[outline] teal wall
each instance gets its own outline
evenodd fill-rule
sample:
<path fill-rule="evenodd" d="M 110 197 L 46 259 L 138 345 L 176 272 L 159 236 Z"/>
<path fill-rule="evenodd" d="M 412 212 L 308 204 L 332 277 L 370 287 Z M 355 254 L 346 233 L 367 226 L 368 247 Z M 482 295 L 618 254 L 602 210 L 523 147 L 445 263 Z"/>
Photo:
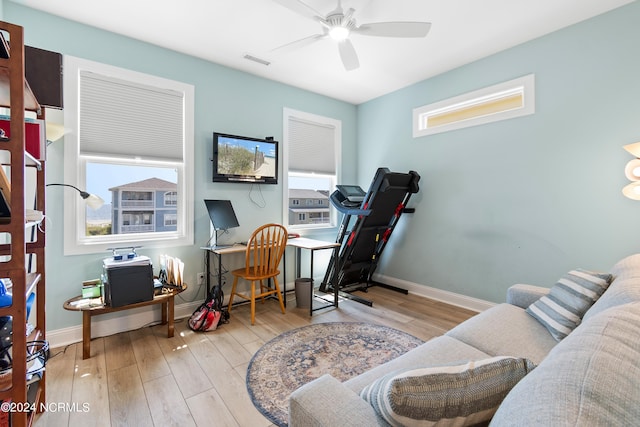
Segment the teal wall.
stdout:
<path fill-rule="evenodd" d="M 251 196 L 266 205 L 263 209 L 250 201 L 249 184 L 223 184 L 211 182 L 212 131 L 253 136 L 273 136 L 282 142 L 282 109 L 286 107 L 341 120 L 343 133 L 343 176 L 347 182 L 355 181 L 356 124 L 357 108 L 353 105 L 251 75 L 105 31 L 79 24 L 9 2 L 4 2 L 4 20 L 24 26 L 26 44 L 74 56 L 189 83 L 195 85 L 195 168 L 192 172 L 195 177 L 195 245 L 191 247 L 169 248 L 162 251 L 140 250 L 141 254 L 149 256 L 155 261 L 161 252 L 182 258 L 186 265 L 186 278 L 191 287 L 183 299 L 178 298 L 177 303 L 203 298 L 203 291 L 194 286 L 196 273 L 204 270 L 203 254 L 199 247 L 207 243 L 210 235 L 210 222 L 204 207 L 203 198 L 231 199 L 242 227 L 231 238 L 236 241 L 245 240 L 254 228 L 265 222 L 282 222 L 282 186 L 267 185 L 255 186 Z M 54 330 L 81 324 L 81 317 L 77 313 L 65 312 L 62 308 L 63 301 L 79 293 L 81 280 L 98 277 L 101 270 L 101 261 L 108 253 L 82 256 L 63 256 L 63 210 L 60 188 L 52 187 L 47 190 L 47 216 L 50 220 L 47 224 L 47 330 Z M 47 148 L 47 182 L 63 182 L 63 168 L 75 166 L 63 164 L 64 143 L 61 139 Z"/>
<path fill-rule="evenodd" d="M 385 276 L 495 302 L 503 301 L 506 288 L 517 281 L 549 286 L 569 268 L 607 269 L 618 259 L 637 250 L 635 225 L 640 205 L 620 195 L 626 182 L 622 169 L 630 158 L 621 145 L 640 140 L 640 100 L 638 41 L 640 37 L 640 4 L 635 3 L 363 104 L 358 107 L 35 11 L 9 2 L 4 2 L 4 19 L 24 26 L 26 43 L 39 47 L 194 84 L 196 89 L 196 164 L 195 168 L 196 246 L 171 249 L 171 253 L 184 259 L 192 277 L 204 267 L 198 246 L 209 238 L 209 223 L 201 201 L 204 197 L 232 199 L 241 223 L 248 229 L 265 219 L 280 220 L 282 202 L 281 187 L 261 186 L 267 205 L 263 210 L 250 202 L 247 186 L 210 183 L 210 135 L 213 130 L 281 138 L 283 106 L 340 119 L 343 123 L 343 181 L 367 187 L 377 167 L 385 166 L 397 171 L 417 170 L 422 176 L 420 193 L 411 199 L 417 213 L 403 216 L 383 256 L 379 272 Z M 531 73 L 536 75 L 536 115 L 415 139 L 411 136 L 411 109 Z M 62 207 L 58 194 L 49 193 L 47 213 L 52 222 L 47 226 L 48 329 L 52 330 L 80 324 L 79 315 L 61 310 L 62 301 L 77 293 L 80 281 L 95 276 L 102 255 L 62 257 Z M 55 143 L 48 148 L 47 174 L 49 182 L 60 182 L 63 176 L 62 143 Z M 203 296 L 194 292 L 189 299 Z"/>
<path fill-rule="evenodd" d="M 506 288 L 514 283 L 532 283 L 551 286 L 560 275 L 572 268 L 608 269 L 617 259 L 637 251 L 639 204 L 623 197 L 620 190 L 627 183 L 623 170 L 630 157 L 621 146 L 640 140 L 640 56 L 637 49 L 640 38 L 640 3 L 634 3 L 358 106 L 358 181 L 366 186 L 380 165 L 399 171 L 415 170 L 421 174 L 421 192 L 412 201 L 416 214 L 403 216 L 378 270 L 386 276 L 496 302 L 504 301 Z M 416 139 L 412 139 L 412 109 L 531 73 L 536 75 L 536 113 L 529 116 Z"/>

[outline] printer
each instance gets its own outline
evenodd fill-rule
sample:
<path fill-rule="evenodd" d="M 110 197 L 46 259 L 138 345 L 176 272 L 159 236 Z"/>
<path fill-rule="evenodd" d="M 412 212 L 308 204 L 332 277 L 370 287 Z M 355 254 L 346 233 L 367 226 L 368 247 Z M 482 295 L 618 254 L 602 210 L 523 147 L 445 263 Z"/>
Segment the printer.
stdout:
<path fill-rule="evenodd" d="M 134 258 L 122 259 L 107 258 L 103 260 L 104 303 L 112 307 L 118 307 L 152 300 L 154 296 L 154 283 L 152 262 L 149 257 L 137 255 Z"/>

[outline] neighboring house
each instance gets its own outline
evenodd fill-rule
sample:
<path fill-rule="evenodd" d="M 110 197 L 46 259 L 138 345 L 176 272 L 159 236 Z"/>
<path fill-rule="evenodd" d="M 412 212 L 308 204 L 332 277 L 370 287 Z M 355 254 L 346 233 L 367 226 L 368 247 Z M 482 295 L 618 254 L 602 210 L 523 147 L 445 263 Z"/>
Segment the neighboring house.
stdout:
<path fill-rule="evenodd" d="M 151 232 L 176 231 L 177 227 L 177 184 L 156 178 L 151 178 L 142 181 L 130 183 L 108 189 L 112 192 L 112 234 L 138 233 Z"/>
<path fill-rule="evenodd" d="M 330 222 L 330 215 L 329 196 L 322 192 L 313 190 L 301 189 L 289 189 L 289 225 L 312 224 L 322 224 Z"/>

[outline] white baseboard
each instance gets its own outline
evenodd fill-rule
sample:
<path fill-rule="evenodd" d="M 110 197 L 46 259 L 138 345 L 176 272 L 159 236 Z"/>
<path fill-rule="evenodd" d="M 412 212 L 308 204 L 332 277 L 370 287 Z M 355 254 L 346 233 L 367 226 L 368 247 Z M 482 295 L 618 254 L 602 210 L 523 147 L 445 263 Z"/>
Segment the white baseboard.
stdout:
<path fill-rule="evenodd" d="M 155 306 L 144 307 L 114 314 L 108 314 L 92 317 L 92 338 L 107 336 L 122 332 L 134 330 L 152 324 L 161 322 L 161 316 L 160 305 L 153 305 Z M 82 325 L 48 331 L 46 336 L 51 348 L 61 347 L 82 341 Z M 196 301 L 177 305 L 176 304 L 174 309 L 175 319 L 189 317 L 193 312 L 203 301 Z M 81 313 L 77 314 L 81 317 Z"/>
<path fill-rule="evenodd" d="M 374 280 L 378 282 L 408 290 L 410 294 L 413 294 L 436 300 L 464 308 L 474 311 L 481 312 L 496 305 L 495 303 L 455 293 L 448 291 L 419 284 L 387 276 L 374 274 Z"/>

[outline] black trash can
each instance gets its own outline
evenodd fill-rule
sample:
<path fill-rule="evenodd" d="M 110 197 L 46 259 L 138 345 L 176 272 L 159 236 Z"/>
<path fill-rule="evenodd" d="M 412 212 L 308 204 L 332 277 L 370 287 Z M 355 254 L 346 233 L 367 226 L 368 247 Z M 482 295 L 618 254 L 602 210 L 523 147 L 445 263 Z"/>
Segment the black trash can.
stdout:
<path fill-rule="evenodd" d="M 298 308 L 310 308 L 311 300 L 312 287 L 313 281 L 311 278 L 297 278 L 295 281 L 295 288 L 296 304 Z"/>

